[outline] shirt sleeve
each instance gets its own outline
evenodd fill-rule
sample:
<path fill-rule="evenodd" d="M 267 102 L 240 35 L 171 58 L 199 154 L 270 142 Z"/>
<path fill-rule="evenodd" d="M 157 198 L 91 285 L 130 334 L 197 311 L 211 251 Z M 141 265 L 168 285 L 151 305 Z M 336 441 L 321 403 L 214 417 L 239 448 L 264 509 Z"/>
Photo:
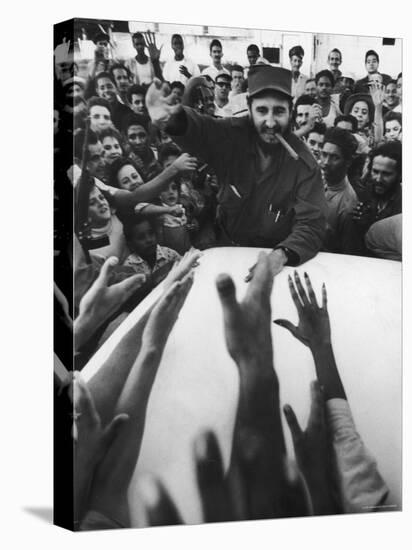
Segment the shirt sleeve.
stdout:
<path fill-rule="evenodd" d="M 319 251 L 324 241 L 326 230 L 326 212 L 327 206 L 324 192 L 321 180 L 320 170 L 316 167 L 310 171 L 309 175 L 301 180 L 298 186 L 296 194 L 294 207 L 295 211 L 295 219 L 291 233 L 281 242 L 276 246 L 288 248 L 299 256 L 299 261 L 295 263 L 291 261 L 290 265 L 297 265 L 306 262 L 315 256 Z"/>
<path fill-rule="evenodd" d="M 345 513 L 370 512 L 376 507 L 384 502 L 389 492 L 387 485 L 379 473 L 375 459 L 369 453 L 356 429 L 348 402 L 340 398 L 334 398 L 326 401 L 326 412 L 328 422 L 331 432 L 340 490 Z"/>

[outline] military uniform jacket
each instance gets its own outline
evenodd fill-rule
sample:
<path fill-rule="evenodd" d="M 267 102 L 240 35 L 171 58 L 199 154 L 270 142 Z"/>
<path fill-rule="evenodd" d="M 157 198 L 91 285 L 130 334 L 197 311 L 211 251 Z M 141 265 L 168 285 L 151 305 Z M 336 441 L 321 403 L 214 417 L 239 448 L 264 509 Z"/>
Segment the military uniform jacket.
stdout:
<path fill-rule="evenodd" d="M 249 117 L 217 119 L 200 115 L 190 108 L 184 107 L 182 111 L 170 121 L 166 130 L 184 150 L 210 164 L 216 172 L 220 188 L 218 193 L 219 209 L 218 218 L 223 234 L 222 244 L 255 247 L 273 248 L 282 246 L 291 250 L 298 261 L 289 262 L 294 265 L 307 261 L 319 251 L 325 235 L 326 219 L 326 202 L 319 167 L 304 143 L 291 133 L 286 139 L 299 155 L 300 159 L 294 160 L 280 144 L 277 148 L 273 162 L 261 173 L 257 145 L 257 134 Z"/>

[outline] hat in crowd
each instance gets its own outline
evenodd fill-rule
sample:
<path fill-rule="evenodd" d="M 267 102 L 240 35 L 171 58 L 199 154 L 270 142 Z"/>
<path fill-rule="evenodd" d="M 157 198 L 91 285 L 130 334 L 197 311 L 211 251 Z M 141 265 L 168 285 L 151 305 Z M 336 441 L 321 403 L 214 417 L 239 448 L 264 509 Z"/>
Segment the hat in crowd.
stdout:
<path fill-rule="evenodd" d="M 63 89 L 64 88 L 77 84 L 83 88 L 84 89 L 85 89 L 86 83 L 85 79 L 81 77 L 77 76 L 72 76 L 64 81 L 62 85 L 63 85 Z"/>
<path fill-rule="evenodd" d="M 327 129 L 324 139 L 324 143 L 328 142 L 333 144 L 337 146 L 341 149 L 343 155 L 346 160 L 350 160 L 354 155 L 358 147 L 358 142 L 354 136 L 350 131 L 337 127 L 332 127 Z"/>
<path fill-rule="evenodd" d="M 232 81 L 232 76 L 226 72 L 224 71 L 219 71 L 215 78 L 215 82 L 219 79 L 220 79 L 224 78 L 230 82 Z"/>
<path fill-rule="evenodd" d="M 93 38 L 93 42 L 95 43 L 105 41 L 109 43 L 110 42 L 110 38 L 108 34 L 103 32 L 98 32 Z"/>
<path fill-rule="evenodd" d="M 289 51 L 289 58 L 293 57 L 291 56 L 296 56 L 302 58 L 304 57 L 304 50 L 301 45 L 292 47 Z"/>
<path fill-rule="evenodd" d="M 351 111 L 355 103 L 359 101 L 363 101 L 367 104 L 369 112 L 369 121 L 373 123 L 375 111 L 375 107 L 372 98 L 369 94 L 361 93 L 357 93 L 349 96 L 345 103 L 344 108 L 344 114 L 346 115 L 351 114 Z"/>
<path fill-rule="evenodd" d="M 274 67 L 270 65 L 253 65 L 248 72 L 248 85 L 249 97 L 252 97 L 265 90 L 274 90 L 292 98 L 291 89 L 291 71 L 280 67 Z"/>

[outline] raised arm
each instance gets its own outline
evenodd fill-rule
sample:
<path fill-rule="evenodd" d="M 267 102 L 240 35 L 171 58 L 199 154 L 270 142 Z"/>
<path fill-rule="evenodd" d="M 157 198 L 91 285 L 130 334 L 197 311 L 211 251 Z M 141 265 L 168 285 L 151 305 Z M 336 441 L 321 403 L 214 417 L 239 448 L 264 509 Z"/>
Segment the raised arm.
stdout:
<path fill-rule="evenodd" d="M 231 468 L 240 468 L 242 475 L 248 477 L 250 489 L 250 518 L 258 519 L 281 516 L 281 488 L 283 484 L 283 463 L 285 456 L 285 448 L 281 420 L 279 401 L 279 386 L 273 363 L 273 353 L 270 324 L 271 310 L 270 302 L 273 280 L 267 254 L 260 253 L 254 276 L 243 301 L 239 303 L 236 298 L 236 290 L 232 279 L 227 275 L 220 275 L 217 281 L 217 287 L 223 311 L 224 329 L 228 351 L 238 367 L 239 375 L 239 400 L 237 416 L 233 439 L 232 461 Z M 234 456 L 239 461 L 234 464 Z"/>

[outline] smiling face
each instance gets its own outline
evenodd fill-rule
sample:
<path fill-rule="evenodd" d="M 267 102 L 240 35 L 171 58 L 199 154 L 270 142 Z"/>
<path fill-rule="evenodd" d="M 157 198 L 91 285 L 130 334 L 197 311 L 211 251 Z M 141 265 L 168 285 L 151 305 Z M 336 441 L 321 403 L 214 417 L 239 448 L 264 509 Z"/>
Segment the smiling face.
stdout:
<path fill-rule="evenodd" d="M 298 72 L 301 67 L 303 63 L 302 57 L 294 55 L 290 57 L 290 64 L 292 72 Z"/>
<path fill-rule="evenodd" d="M 119 142 L 117 138 L 111 136 L 107 136 L 102 139 L 103 153 L 103 159 L 106 165 L 110 165 L 118 158 L 122 156 L 122 150 Z"/>
<path fill-rule="evenodd" d="M 341 63 L 342 62 L 341 57 L 339 53 L 335 51 L 331 51 L 329 55 L 328 60 L 329 65 L 331 70 L 334 71 L 334 70 L 338 70 Z"/>
<path fill-rule="evenodd" d="M 392 108 L 396 106 L 399 102 L 399 98 L 397 94 L 397 87 L 396 83 L 393 82 L 388 84 L 387 85 L 385 89 L 385 100 L 387 105 Z"/>
<path fill-rule="evenodd" d="M 290 105 L 288 99 L 284 96 L 277 94 L 269 94 L 257 98 L 253 98 L 249 108 L 251 119 L 260 141 L 267 145 L 274 145 L 278 143 L 275 133 L 285 133 L 289 127 L 291 118 Z"/>
<path fill-rule="evenodd" d="M 90 116 L 90 127 L 92 131 L 98 132 L 103 130 L 111 126 L 112 126 L 111 115 L 109 111 L 106 107 L 99 105 L 95 105 L 90 108 L 89 118 Z"/>
<path fill-rule="evenodd" d="M 220 63 L 223 56 L 223 52 L 221 47 L 217 45 L 215 45 L 211 48 L 210 53 L 210 55 L 212 59 L 214 65 L 219 66 L 220 66 Z"/>
<path fill-rule="evenodd" d="M 129 191 L 134 191 L 144 183 L 141 177 L 137 171 L 132 165 L 129 164 L 122 167 L 119 171 L 117 175 L 117 181 L 120 189 L 123 189 Z"/>
<path fill-rule="evenodd" d="M 355 117 L 358 121 L 358 130 L 362 130 L 370 123 L 369 117 L 369 113 L 368 104 L 364 101 L 356 101 L 352 107 L 350 114 Z"/>
<path fill-rule="evenodd" d="M 296 112 L 295 120 L 297 128 L 299 128 L 303 126 L 308 121 L 311 108 L 311 106 L 309 105 L 298 105 Z"/>
<path fill-rule="evenodd" d="M 395 160 L 381 155 L 379 155 L 373 158 L 371 170 L 371 176 L 373 188 L 375 194 L 382 197 L 390 193 L 395 186 L 400 182 L 400 176 L 397 172 L 397 165 Z"/>
<path fill-rule="evenodd" d="M 306 143 L 311 152 L 317 161 L 319 162 L 320 160 L 322 148 L 324 141 L 324 135 L 316 132 L 310 132 L 307 138 Z"/>
<path fill-rule="evenodd" d="M 90 194 L 89 198 L 88 215 L 91 226 L 96 228 L 104 226 L 110 220 L 111 216 L 110 208 L 108 203 L 106 199 L 98 188 L 94 187 Z"/>
<path fill-rule="evenodd" d="M 103 98 L 112 103 L 116 100 L 116 89 L 113 83 L 110 78 L 106 77 L 97 78 L 96 87 L 96 91 L 98 96 Z"/>

